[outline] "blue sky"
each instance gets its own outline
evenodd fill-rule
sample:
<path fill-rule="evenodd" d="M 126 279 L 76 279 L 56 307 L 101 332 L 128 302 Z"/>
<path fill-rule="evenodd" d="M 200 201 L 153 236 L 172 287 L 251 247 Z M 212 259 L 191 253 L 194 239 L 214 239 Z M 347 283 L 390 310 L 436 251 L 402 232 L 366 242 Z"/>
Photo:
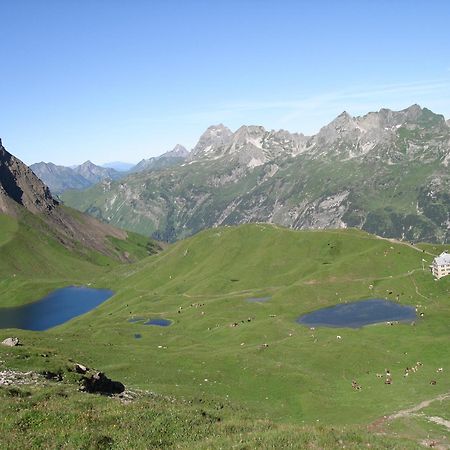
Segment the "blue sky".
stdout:
<path fill-rule="evenodd" d="M 357 1 L 179 0 L 130 1 L 116 0 L 5 0 L 0 3 L 1 40 L 0 134 L 7 149 L 28 163 L 44 160 L 67 165 L 90 159 L 97 163 L 118 160 L 134 162 L 170 150 L 177 142 L 191 148 L 208 125 L 221 122 L 234 130 L 244 123 L 313 134 L 344 110 L 356 116 L 383 107 L 400 110 L 416 102 L 450 118 L 450 1 Z"/>

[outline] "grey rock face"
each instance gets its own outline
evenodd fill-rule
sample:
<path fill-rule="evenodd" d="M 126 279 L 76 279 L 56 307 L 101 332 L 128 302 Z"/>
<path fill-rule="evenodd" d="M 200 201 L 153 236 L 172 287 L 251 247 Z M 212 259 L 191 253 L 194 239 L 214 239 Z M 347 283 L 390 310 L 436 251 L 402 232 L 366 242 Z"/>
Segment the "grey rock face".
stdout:
<path fill-rule="evenodd" d="M 160 157 L 165 157 L 172 158 L 170 157 L 187 158 L 189 155 L 189 151 L 183 146 L 179 144 L 178 144 L 170 151 L 165 153 Z"/>
<path fill-rule="evenodd" d="M 226 127 L 222 124 L 211 126 L 202 134 L 198 142 L 192 151 L 190 157 L 191 160 L 196 159 L 203 157 L 207 157 L 209 153 L 214 153 L 217 149 L 226 144 L 230 141 L 233 134 L 230 129 Z"/>
<path fill-rule="evenodd" d="M 47 186 L 23 163 L 8 152 L 3 146 L 0 139 L 0 211 L 6 213 L 10 212 L 9 202 L 13 201 L 23 206 L 33 213 L 49 213 L 59 204 L 52 196 Z"/>

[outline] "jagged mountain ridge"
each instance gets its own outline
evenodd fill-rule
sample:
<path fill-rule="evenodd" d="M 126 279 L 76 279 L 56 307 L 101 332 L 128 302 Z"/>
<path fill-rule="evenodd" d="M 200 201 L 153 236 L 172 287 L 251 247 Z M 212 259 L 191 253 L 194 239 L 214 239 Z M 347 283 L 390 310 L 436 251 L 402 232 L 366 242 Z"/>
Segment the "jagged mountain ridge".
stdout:
<path fill-rule="evenodd" d="M 212 126 L 206 130 L 186 161 L 182 165 L 155 172 L 132 175 L 118 182 L 107 182 L 90 189 L 81 196 L 71 195 L 64 198 L 68 203 L 105 221 L 163 239 L 172 240 L 189 235 L 207 227 L 252 222 L 270 222 L 294 228 L 329 228 L 355 226 L 383 236 L 414 240 L 449 241 L 450 197 L 447 166 L 450 159 L 450 128 L 444 117 L 416 104 L 401 111 L 382 110 L 357 117 L 344 112 L 313 136 L 306 136 L 285 131 L 268 131 L 258 126 L 241 127 L 234 133 L 223 125 Z"/>

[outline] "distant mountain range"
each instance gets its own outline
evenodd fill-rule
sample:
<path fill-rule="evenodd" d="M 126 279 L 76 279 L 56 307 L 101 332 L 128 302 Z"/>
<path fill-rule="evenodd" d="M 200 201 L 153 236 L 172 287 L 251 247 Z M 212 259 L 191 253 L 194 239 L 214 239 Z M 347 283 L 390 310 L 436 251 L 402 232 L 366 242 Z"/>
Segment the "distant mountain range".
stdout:
<path fill-rule="evenodd" d="M 128 175 L 126 174 L 152 170 L 157 170 L 175 165 L 184 161 L 190 153 L 182 145 L 176 145 L 174 149 L 159 156 L 141 160 L 137 165 L 119 162 L 115 162 L 101 166 L 88 161 L 78 166 L 67 167 L 43 162 L 32 164 L 30 167 L 33 171 L 50 189 L 53 194 L 60 195 L 68 190 L 82 190 L 105 180 L 116 180 Z"/>
<path fill-rule="evenodd" d="M 379 235 L 417 241 L 450 242 L 450 174 L 448 168 L 450 160 L 450 126 L 443 116 L 416 105 L 401 111 L 383 109 L 356 118 L 344 112 L 313 136 L 265 129 L 260 126 L 244 126 L 233 132 L 222 124 L 209 127 L 189 155 L 182 153 L 183 161 L 164 169 L 134 173 L 118 181 L 107 180 L 81 193 L 69 192 L 63 196 L 65 202 L 108 223 L 170 241 L 190 235 L 204 228 L 251 222 L 270 222 L 297 229 L 357 227 Z"/>

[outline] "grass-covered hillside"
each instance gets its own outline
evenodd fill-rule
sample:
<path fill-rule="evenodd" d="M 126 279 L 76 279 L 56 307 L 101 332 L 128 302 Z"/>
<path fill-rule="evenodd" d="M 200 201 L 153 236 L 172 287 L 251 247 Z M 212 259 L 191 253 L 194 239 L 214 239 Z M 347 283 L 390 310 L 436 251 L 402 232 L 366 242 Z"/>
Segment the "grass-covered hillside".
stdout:
<path fill-rule="evenodd" d="M 103 252 L 89 246 L 84 239 L 77 239 L 77 234 L 73 233 L 70 238 L 65 234 L 61 234 L 53 222 L 40 215 L 32 214 L 23 208 L 17 208 L 15 217 L 0 213 L 0 308 L 23 302 L 29 302 L 57 286 L 64 286 L 74 283 L 95 283 L 99 277 L 121 263 L 121 260 L 136 261 L 156 252 L 159 248 L 155 242 L 131 232 L 120 232 L 121 238 L 106 235 L 101 243 Z M 76 211 L 64 207 L 64 215 L 68 217 L 88 234 L 96 235 L 91 219 Z"/>
<path fill-rule="evenodd" d="M 145 447 L 138 436 L 152 436 L 151 447 L 229 448 L 282 447 L 338 448 L 360 448 L 369 444 L 374 448 L 415 448 L 427 438 L 448 444 L 449 437 L 446 394 L 450 393 L 449 303 L 450 280 L 434 281 L 427 267 L 438 248 L 428 245 L 421 249 L 384 240 L 357 230 L 308 232 L 293 231 L 268 225 L 250 225 L 210 230 L 174 244 L 161 253 L 129 265 L 116 266 L 90 275 L 96 285 L 113 289 L 116 295 L 92 312 L 45 332 L 1 330 L 0 338 L 15 334 L 24 341 L 22 349 L 0 349 L 0 359 L 10 368 L 20 370 L 65 369 L 68 359 L 101 369 L 130 388 L 156 393 L 157 403 L 144 395 L 126 406 L 118 401 L 72 393 L 69 381 L 60 385 L 67 393 L 36 393 L 24 398 L 3 393 L 8 420 L 2 423 L 7 436 L 14 428 L 13 410 L 31 417 L 21 439 L 33 440 L 43 429 L 56 429 L 56 419 L 50 412 L 61 404 L 62 418 L 59 432 L 49 439 L 62 444 L 66 438 L 72 447 L 90 447 L 90 436 L 109 436 L 112 447 L 125 448 L 135 443 L 137 447 Z M 295 323 L 300 314 L 337 303 L 375 297 L 387 298 L 413 306 L 425 315 L 414 324 L 380 324 L 357 329 L 308 328 Z M 161 317 L 173 321 L 169 327 L 144 326 L 144 320 Z M 91 416 L 102 418 L 96 431 L 81 412 L 87 410 Z M 23 286 L 15 282 L 16 298 L 25 301 Z M 383 383 L 386 368 L 392 373 L 392 385 Z M 7 289 L 0 290 L 0 302 L 8 303 Z M 399 416 L 389 416 L 412 407 L 419 409 Z M 415 366 L 419 369 L 405 378 L 405 368 Z M 67 284 L 77 281 L 75 272 L 67 275 Z M 430 417 L 441 417 L 444 425 L 432 421 Z M 362 387 L 359 391 L 352 388 L 353 379 Z M 34 277 L 35 289 L 42 282 L 39 276 Z M 247 301 L 253 298 L 266 298 L 264 302 Z M 85 432 L 73 424 L 83 422 Z"/>

